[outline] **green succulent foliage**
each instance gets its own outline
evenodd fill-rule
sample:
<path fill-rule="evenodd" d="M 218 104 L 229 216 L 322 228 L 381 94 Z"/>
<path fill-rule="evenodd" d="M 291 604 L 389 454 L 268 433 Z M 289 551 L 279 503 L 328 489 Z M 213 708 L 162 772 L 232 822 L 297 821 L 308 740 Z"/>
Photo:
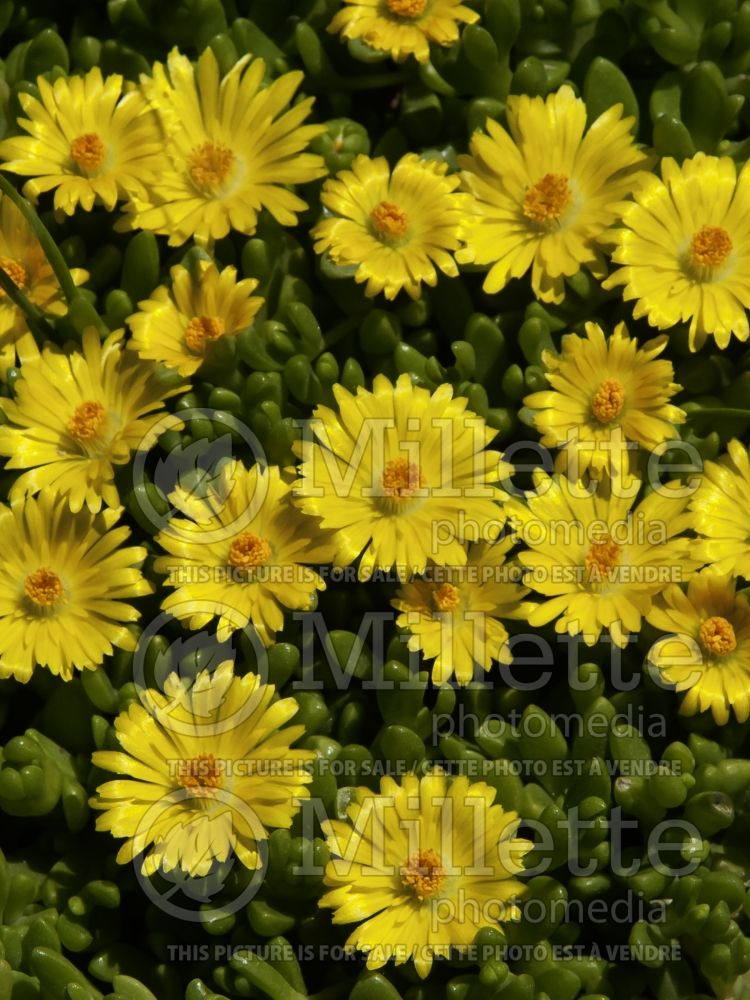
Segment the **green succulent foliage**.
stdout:
<path fill-rule="evenodd" d="M 527 858 L 529 897 L 541 919 L 479 932 L 475 960 L 440 961 L 424 984 L 409 966 L 366 972 L 360 960 L 315 964 L 304 951 L 342 945 L 347 934 L 317 907 L 328 852 L 316 817 L 301 811 L 291 829 L 273 832 L 262 889 L 237 913 L 229 905 L 249 876 L 232 870 L 219 897 L 189 925 L 166 914 L 145 896 L 132 866 L 116 864 L 113 838 L 94 831 L 88 799 L 104 776 L 90 764 L 92 750 L 117 748 L 113 718 L 137 699 L 132 655 L 121 652 L 69 683 L 36 675 L 28 686 L 0 682 L 0 1000 L 227 1000 L 231 998 L 395 1000 L 693 1000 L 750 997 L 750 766 L 747 727 L 678 716 L 675 698 L 644 679 L 630 690 L 614 691 L 607 649 L 569 673 L 564 655 L 540 691 L 507 686 L 434 689 L 424 662 L 410 662 L 402 635 L 392 632 L 382 663 L 367 640 L 350 630 L 371 607 L 387 607 L 393 588 L 370 589 L 332 585 L 318 606 L 336 626 L 305 657 L 301 623 L 290 622 L 267 658 L 268 679 L 299 701 L 306 746 L 318 755 L 311 792 L 332 816 L 344 817 L 355 786 L 377 787 L 384 770 L 439 762 L 493 786 L 503 807 L 518 811 L 535 846 Z M 264 58 L 269 78 L 299 68 L 326 130 L 312 145 L 332 173 L 349 168 L 362 152 L 395 160 L 411 148 L 456 167 L 470 136 L 490 118 L 505 124 L 508 95 L 545 95 L 567 82 L 586 100 L 589 121 L 621 102 L 639 142 L 679 161 L 698 152 L 748 158 L 750 0 L 466 0 L 482 16 L 453 47 L 433 51 L 429 64 L 394 64 L 360 42 L 345 44 L 325 31 L 339 0 L 123 0 L 65 6 L 51 0 L 0 0 L 0 136 L 14 131 L 22 93 L 38 94 L 37 81 L 97 67 L 134 81 L 176 45 L 193 57 L 209 45 L 225 71 L 246 54 Z M 159 441 L 163 452 L 205 446 L 226 433 L 244 458 L 240 422 L 253 432 L 273 464 L 291 465 L 301 426 L 318 404 L 333 406 L 336 382 L 353 393 L 380 372 L 393 379 L 403 372 L 429 390 L 448 382 L 496 431 L 500 445 L 537 437 L 523 397 L 546 386 L 544 352 L 559 351 L 562 334 L 595 319 L 610 328 L 622 319 L 644 340 L 653 332 L 584 271 L 568 280 L 561 305 L 535 303 L 524 280 L 487 297 L 473 268 L 428 290 L 418 302 L 367 300 L 349 271 L 313 254 L 307 229 L 320 216 L 319 183 L 301 192 L 311 208 L 292 231 L 264 217 L 252 238 L 233 234 L 215 246 L 216 261 L 256 280 L 265 304 L 253 328 L 221 341 L 172 408 L 179 414 L 206 407 L 217 412 L 212 422 L 192 417 Z M 175 249 L 148 233 L 113 233 L 111 217 L 96 209 L 72 221 L 41 213 L 64 263 L 90 272 L 64 319 L 32 323 L 38 340 L 76 341 L 92 323 L 104 337 L 118 329 L 179 263 L 192 268 L 204 251 Z M 750 429 L 746 407 L 750 354 L 742 345 L 690 355 L 684 330 L 674 330 L 669 342 L 687 418 L 664 461 L 690 468 L 684 448 L 708 460 Z M 168 501 L 154 481 L 133 488 L 124 471 L 121 484 L 128 520 L 153 551 L 154 526 L 142 515 L 144 493 L 154 509 L 166 514 Z M 167 666 L 174 632 L 152 639 L 145 664 L 147 679 Z M 645 637 L 624 655 L 625 673 L 637 674 L 648 646 Z M 649 711 L 666 716 L 666 731 L 649 731 Z M 0 393 L 12 396 L 19 372 L 11 369 Z M 630 918 L 622 922 L 598 920 L 617 906 Z M 614 816 L 627 823 L 622 844 L 613 837 Z M 144 622 L 157 613 L 157 599 L 143 604 Z M 244 667 L 258 665 L 248 647 Z"/>

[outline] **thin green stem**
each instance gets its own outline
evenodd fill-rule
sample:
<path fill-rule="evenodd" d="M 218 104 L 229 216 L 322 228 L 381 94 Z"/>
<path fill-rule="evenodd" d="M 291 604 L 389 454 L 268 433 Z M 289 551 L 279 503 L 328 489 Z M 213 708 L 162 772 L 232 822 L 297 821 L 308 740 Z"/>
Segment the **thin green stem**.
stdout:
<path fill-rule="evenodd" d="M 0 288 L 8 297 L 25 315 L 29 328 L 37 341 L 43 343 L 51 337 L 52 331 L 43 314 L 23 293 L 2 267 L 0 267 Z"/>
<path fill-rule="evenodd" d="M 326 350 L 337 343 L 351 332 L 356 329 L 360 321 L 359 318 L 353 318 L 349 317 L 331 328 L 323 337 L 324 347 Z"/>
<path fill-rule="evenodd" d="M 78 293 L 70 271 L 58 247 L 47 229 L 32 206 L 16 189 L 0 170 L 0 190 L 14 202 L 38 239 L 50 265 L 54 271 L 66 300 L 70 304 Z"/>
<path fill-rule="evenodd" d="M 687 413 L 687 420 L 699 418 L 706 416 L 743 417 L 750 419 L 750 409 L 746 409 L 733 407 L 702 407 L 698 410 L 692 410 Z"/>

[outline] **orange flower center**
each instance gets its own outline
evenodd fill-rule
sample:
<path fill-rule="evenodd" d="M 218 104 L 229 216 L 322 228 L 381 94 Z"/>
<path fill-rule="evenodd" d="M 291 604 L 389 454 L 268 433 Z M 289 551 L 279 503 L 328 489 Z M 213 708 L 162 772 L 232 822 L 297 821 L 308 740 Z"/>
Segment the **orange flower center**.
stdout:
<path fill-rule="evenodd" d="M 238 568 L 250 570 L 255 567 L 263 565 L 267 562 L 271 552 L 270 546 L 267 541 L 252 533 L 243 533 L 233 540 L 230 546 L 228 560 L 230 565 Z"/>
<path fill-rule="evenodd" d="M 625 400 L 624 386 L 616 379 L 606 379 L 601 383 L 592 399 L 591 405 L 593 413 L 597 420 L 602 423 L 610 423 L 619 416 L 623 408 Z"/>
<path fill-rule="evenodd" d="M 57 574 L 47 567 L 41 567 L 26 577 L 24 585 L 25 594 L 40 608 L 49 608 L 59 601 L 64 596 L 64 588 L 62 582 Z"/>
<path fill-rule="evenodd" d="M 704 620 L 701 624 L 699 632 L 699 639 L 705 650 L 714 655 L 724 656 L 732 652 L 736 647 L 736 637 L 732 624 L 722 616 L 713 616 Z"/>
<path fill-rule="evenodd" d="M 427 0 L 386 0 L 386 4 L 389 11 L 396 16 L 404 18 L 416 18 L 421 16 L 425 11 L 427 4 Z"/>
<path fill-rule="evenodd" d="M 432 598 L 437 609 L 442 612 L 447 612 L 455 610 L 460 605 L 460 592 L 457 587 L 449 583 L 443 583 L 439 589 L 433 591 Z"/>
<path fill-rule="evenodd" d="M 93 173 L 99 170 L 104 162 L 106 149 L 102 140 L 98 134 L 93 132 L 80 135 L 71 142 L 70 149 L 70 155 L 80 169 L 88 173 Z"/>
<path fill-rule="evenodd" d="M 382 201 L 372 212 L 370 217 L 375 231 L 376 236 L 384 240 L 397 240 L 401 238 L 407 233 L 409 226 L 409 219 L 407 215 L 398 205 L 389 201 Z"/>
<path fill-rule="evenodd" d="M 192 150 L 188 158 L 188 170 L 191 178 L 196 187 L 203 193 L 216 194 L 233 171 L 236 161 L 235 153 L 225 145 L 207 142 Z"/>
<path fill-rule="evenodd" d="M 418 465 L 414 463 L 409 463 L 405 458 L 388 461 L 382 476 L 382 490 L 385 495 L 394 499 L 405 499 L 413 497 L 419 489 L 424 487 L 425 482 Z"/>
<path fill-rule="evenodd" d="M 218 317 L 200 316 L 191 319 L 185 331 L 185 344 L 191 352 L 198 355 L 203 355 L 208 344 L 220 338 L 225 333 L 225 326 L 223 320 Z"/>
<path fill-rule="evenodd" d="M 428 849 L 411 856 L 401 871 L 401 880 L 404 887 L 411 890 L 420 901 L 436 894 L 446 878 L 441 859 L 432 849 Z"/>
<path fill-rule="evenodd" d="M 85 401 L 77 407 L 67 425 L 69 434 L 78 442 L 86 442 L 96 436 L 104 424 L 106 415 L 103 405 L 96 401 Z"/>
<path fill-rule="evenodd" d="M 609 577 L 612 570 L 619 564 L 623 548 L 608 535 L 593 542 L 585 558 L 585 568 L 591 580 L 595 582 Z"/>
<path fill-rule="evenodd" d="M 725 262 L 733 248 L 732 242 L 728 234 L 723 228 L 703 225 L 693 237 L 690 245 L 689 256 L 693 265 L 702 268 L 713 268 L 718 267 Z"/>
<path fill-rule="evenodd" d="M 213 790 L 220 787 L 222 783 L 222 772 L 221 763 L 210 753 L 202 753 L 191 759 L 181 761 L 178 769 L 177 780 L 180 785 L 191 790 L 196 796 L 206 796 L 212 794 Z"/>
<path fill-rule="evenodd" d="M 14 283 L 20 289 L 24 288 L 28 281 L 28 274 L 24 266 L 17 262 L 8 258 L 0 258 L 0 267 Z M 0 290 L 0 296 L 6 293 Z"/>
<path fill-rule="evenodd" d="M 557 221 L 568 206 L 572 198 L 567 176 L 563 174 L 548 173 L 535 184 L 527 190 L 523 203 L 523 213 L 527 218 L 536 223 L 542 225 Z"/>

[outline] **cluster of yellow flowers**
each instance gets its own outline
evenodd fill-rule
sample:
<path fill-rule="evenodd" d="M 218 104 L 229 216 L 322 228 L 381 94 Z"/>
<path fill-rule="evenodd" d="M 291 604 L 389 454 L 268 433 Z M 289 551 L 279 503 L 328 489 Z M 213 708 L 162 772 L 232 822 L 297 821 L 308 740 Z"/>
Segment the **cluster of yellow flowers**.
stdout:
<path fill-rule="evenodd" d="M 624 298 L 636 300 L 634 314 L 662 330 L 688 322 L 691 346 L 696 349 L 712 334 L 720 347 L 749 336 L 745 308 L 750 305 L 750 236 L 744 221 L 750 207 L 749 167 L 737 173 L 732 159 L 699 154 L 679 165 L 667 157 L 661 164 L 661 179 L 651 172 L 652 158 L 635 144 L 620 104 L 608 109 L 586 129 L 586 104 L 565 85 L 545 99 L 511 95 L 507 103 L 508 131 L 492 120 L 471 138 L 469 154 L 459 158 L 460 173 L 450 174 L 446 163 L 408 153 L 391 169 L 384 157 L 357 156 L 350 168 L 325 181 L 320 198 L 326 214 L 311 232 L 315 250 L 353 271 L 369 297 L 381 293 L 391 300 L 402 290 L 415 299 L 442 274 L 457 276 L 459 264 L 488 269 L 483 289 L 492 295 L 530 270 L 533 293 L 544 302 L 561 302 L 566 280 L 585 268 L 609 290 L 622 285 Z M 303 78 L 295 71 L 268 83 L 263 59 L 242 58 L 222 80 L 214 54 L 207 48 L 195 66 L 175 49 L 131 90 L 117 74 L 103 78 L 97 67 L 84 76 L 38 82 L 40 97 L 18 95 L 27 116 L 18 123 L 28 133 L 0 142 L 2 168 L 31 178 L 23 189 L 31 198 L 54 188 L 54 206 L 68 213 L 100 203 L 112 211 L 120 201 L 125 211 L 118 225 L 167 235 L 174 246 L 192 238 L 206 246 L 233 230 L 252 235 L 262 208 L 283 225 L 294 225 L 306 203 L 288 187 L 321 179 L 327 172 L 322 158 L 305 150 L 325 126 L 304 123 L 312 108 L 312 97 L 288 107 Z M 209 296 L 199 279 L 193 291 L 176 273 L 172 293 L 162 288 L 133 325 L 146 356 L 190 369 L 206 342 L 231 333 L 261 305 L 250 297 L 251 285 L 223 277 L 214 322 L 185 329 L 185 307 Z M 398 32 L 402 54 L 420 51 L 415 38 L 450 42 L 458 20 L 477 16 L 454 3 L 432 4 L 427 15 L 417 0 L 393 0 L 392 22 L 371 4 L 347 5 L 333 21 L 345 34 L 390 49 L 390 31 Z M 45 278 L 28 271 L 20 286 L 32 289 Z M 163 318 L 158 305 L 172 299 L 177 311 Z M 608 276 L 607 253 L 619 267 Z M 214 288 L 216 275 L 204 279 Z"/>
<path fill-rule="evenodd" d="M 750 456 L 737 440 L 694 484 L 644 482 L 637 457 L 662 451 L 686 413 L 670 402 L 678 390 L 663 334 L 641 345 L 620 324 L 609 337 L 591 322 L 543 359 L 550 388 L 525 398 L 544 446 L 556 450 L 553 472 L 538 472 L 527 494 L 513 487 L 513 467 L 489 446 L 496 433 L 444 384 L 431 393 L 402 374 L 394 385 L 382 374 L 354 394 L 335 386 L 336 409 L 318 407 L 294 469 L 231 461 L 201 497 L 178 491 L 168 499 L 178 511 L 158 533 L 155 569 L 170 589 L 161 607 L 196 631 L 214 622 L 219 642 L 250 625 L 266 647 L 283 627 L 285 611 L 310 610 L 325 584 L 323 566 L 356 567 L 359 580 L 394 571 L 401 585 L 392 602 L 411 649 L 431 661 L 434 682 L 468 684 L 479 669 L 512 659 L 506 620 L 522 621 L 595 643 L 606 633 L 623 648 L 646 621 L 663 635 L 648 653 L 651 664 L 683 696 L 681 712 L 711 711 L 718 723 L 750 718 L 750 603 L 735 588 L 750 573 Z M 409 152 L 395 166 L 363 155 L 321 187 L 325 215 L 311 231 L 315 251 L 354 271 L 367 296 L 413 296 L 463 265 L 487 269 L 484 290 L 491 295 L 530 270 L 533 293 L 544 302 L 562 301 L 566 281 L 582 268 L 635 303 L 634 314 L 661 330 L 689 322 L 691 347 L 749 337 L 750 261 L 750 168 L 701 153 L 681 165 L 665 159 L 658 178 L 617 105 L 587 127 L 586 106 L 566 85 L 547 98 L 509 97 L 507 131 L 494 121 L 473 136 L 459 173 Z M 37 345 L 8 297 L 0 297 L 0 370 L 22 363 L 13 398 L 1 399 L 0 453 L 19 474 L 0 513 L 7 543 L 0 571 L 0 677 L 27 682 L 38 665 L 66 679 L 136 645 L 134 599 L 154 591 L 141 570 L 147 548 L 127 545 L 114 470 L 156 442 L 167 401 L 199 370 L 210 343 L 249 328 L 263 304 L 253 281 L 205 260 L 190 270 L 179 265 L 128 320 L 131 335 L 84 333 L 80 351 Z M 299 72 L 268 82 L 263 59 L 242 58 L 222 80 L 210 48 L 193 64 L 176 50 L 135 87 L 93 68 L 86 76 L 38 81 L 39 98 L 21 93 L 25 133 L 0 142 L 2 168 L 30 178 L 23 189 L 31 198 L 53 190 L 56 210 L 124 209 L 119 224 L 210 247 L 232 230 L 251 236 L 263 209 L 287 227 L 308 205 L 289 188 L 325 177 L 323 159 L 305 151 L 324 126 L 307 124 L 312 98 L 291 103 L 303 79 Z M 298 708 L 252 674 L 237 678 L 226 663 L 188 686 L 175 677 L 117 718 L 119 750 L 98 752 L 94 764 L 126 777 L 102 784 L 93 803 L 102 813 L 98 825 L 127 840 L 117 858 L 129 862 L 151 845 L 144 872 L 179 868 L 199 877 L 232 851 L 253 870 L 270 827 L 288 828 L 310 781 L 311 750 L 290 748 L 305 729 L 286 725 Z M 468 945 L 487 918 L 463 919 L 432 929 L 433 904 L 468 886 L 472 901 L 508 903 L 502 919 L 513 919 L 526 841 L 515 838 L 519 818 L 494 804 L 494 789 L 436 775 L 383 781 L 379 795 L 359 788 L 347 816 L 324 825 L 332 854 L 324 900 L 339 923 L 366 920 L 349 941 L 370 954 L 369 967 L 413 958 L 420 976 L 453 944 Z M 453 0 L 347 0 L 329 28 L 400 58 L 427 59 L 431 42 L 448 45 L 477 14 Z M 65 311 L 57 280 L 14 204 L 0 202 L 0 266 L 30 301 L 49 313 Z M 449 874 L 468 867 L 478 849 L 489 874 L 470 884 Z M 482 836 L 465 833 L 480 811 Z M 403 832 L 411 822 L 419 828 L 415 847 Z M 435 852 L 442 828 L 450 840 Z M 387 857 L 373 860 L 385 838 Z"/>

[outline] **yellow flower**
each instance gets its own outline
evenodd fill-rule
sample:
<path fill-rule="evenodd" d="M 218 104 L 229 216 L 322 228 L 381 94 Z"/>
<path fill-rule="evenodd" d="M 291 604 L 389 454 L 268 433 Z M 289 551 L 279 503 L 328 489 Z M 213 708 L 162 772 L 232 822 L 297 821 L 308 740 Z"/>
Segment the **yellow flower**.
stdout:
<path fill-rule="evenodd" d="M 622 226 L 612 234 L 617 246 L 611 258 L 622 266 L 604 284 L 605 289 L 623 285 L 625 300 L 638 299 L 633 312 L 636 319 L 645 316 L 650 324 L 663 330 L 689 320 L 690 349 L 698 349 L 711 334 L 720 348 L 727 347 L 732 335 L 745 342 L 750 331 L 745 311 L 750 305 L 750 165 L 744 164 L 738 179 L 735 164 L 728 156 L 719 158 L 699 153 L 679 166 L 671 157 L 661 160 L 661 180 L 652 174 L 635 196 L 635 202 L 623 207 Z"/>
<path fill-rule="evenodd" d="M 116 647 L 133 651 L 136 642 L 125 624 L 136 621 L 140 615 L 126 600 L 150 593 L 152 588 L 139 569 L 148 552 L 143 546 L 119 548 L 131 531 L 125 526 L 114 527 L 120 513 L 108 509 L 96 515 L 86 510 L 73 514 L 62 498 L 43 493 L 39 498 L 13 502 L 10 507 L 0 504 L 0 535 L 3 539 L 3 557 L 0 563 L 0 678 L 14 677 L 23 683 L 29 681 L 36 664 L 69 681 L 76 670 L 93 669 Z"/>
<path fill-rule="evenodd" d="M 18 94 L 21 105 L 28 118 L 21 118 L 18 123 L 29 135 L 6 138 L 0 145 L 0 159 L 4 160 L 3 169 L 32 178 L 24 186 L 24 194 L 35 199 L 42 193 L 55 189 L 54 207 L 71 215 L 79 204 L 88 212 L 98 200 L 110 212 L 119 200 L 143 191 L 143 185 L 160 166 L 161 143 L 155 120 L 138 92 L 123 93 L 123 77 L 118 75 L 103 76 L 97 66 L 83 76 L 60 77 L 51 84 L 43 77 L 36 79 L 41 100 L 22 92 Z"/>
<path fill-rule="evenodd" d="M 321 405 L 315 410 L 311 428 L 320 443 L 304 438 L 299 447 L 303 459 L 300 480 L 294 485 L 303 511 L 321 517 L 323 527 L 332 531 L 336 565 L 347 566 L 361 554 L 359 578 L 369 578 L 374 571 L 395 568 L 401 580 L 424 571 L 429 562 L 460 566 L 466 563 L 464 541 L 496 538 L 505 517 L 497 502 L 504 494 L 495 484 L 512 471 L 498 452 L 484 450 L 497 433 L 481 418 L 466 409 L 466 398 L 453 398 L 451 386 L 444 384 L 433 393 L 413 385 L 409 376 L 403 373 L 394 387 L 384 375 L 375 376 L 372 393 L 360 388 L 354 396 L 338 384 L 333 390 L 339 413 Z"/>
<path fill-rule="evenodd" d="M 231 662 L 224 662 L 212 674 L 202 670 L 191 685 L 173 675 L 167 678 L 164 693 L 149 688 L 144 694 L 146 705 L 132 704 L 114 720 L 120 750 L 94 752 L 93 765 L 124 776 L 101 784 L 90 804 L 103 812 L 95 827 L 127 839 L 117 854 L 118 863 L 130 863 L 152 845 L 141 866 L 143 875 L 180 870 L 191 876 L 202 877 L 234 854 L 250 871 L 260 868 L 258 845 L 267 839 L 269 828 L 288 828 L 299 807 L 299 800 L 310 796 L 306 786 L 313 777 L 306 767 L 315 756 L 314 752 L 289 748 L 304 733 L 304 725 L 285 726 L 299 709 L 293 697 L 274 700 L 275 686 L 262 684 L 256 674 L 235 677 Z"/>
<path fill-rule="evenodd" d="M 111 334 L 103 344 L 92 327 L 83 335 L 83 351 L 66 353 L 51 345 L 23 364 L 14 399 L 0 399 L 0 404 L 8 423 L 0 427 L 0 454 L 9 456 L 6 469 L 29 469 L 15 480 L 10 492 L 11 499 L 34 494 L 42 490 L 65 494 L 74 513 L 85 504 L 95 513 L 103 503 L 113 508 L 120 504 L 114 480 L 114 466 L 127 463 L 133 450 L 148 450 L 155 441 L 154 427 L 164 415 L 164 400 L 184 387 L 167 389 L 160 383 L 156 367 L 123 348 L 120 331 Z"/>
<path fill-rule="evenodd" d="M 690 555 L 695 542 L 681 534 L 692 526 L 682 485 L 674 482 L 657 488 L 631 511 L 639 483 L 632 479 L 628 487 L 618 480 L 617 491 L 589 493 L 583 484 L 538 473 L 534 476 L 535 492 L 528 494 L 526 503 L 513 499 L 506 505 L 509 519 L 528 548 L 517 557 L 527 571 L 524 582 L 547 599 L 529 614 L 528 623 L 535 628 L 556 619 L 556 632 L 582 636 L 586 645 L 594 645 L 605 628 L 619 647 L 626 646 L 629 634 L 640 631 L 642 618 L 650 610 L 653 598 L 669 584 L 685 581 L 701 564 Z"/>
<path fill-rule="evenodd" d="M 323 125 L 302 125 L 312 109 L 313 98 L 307 98 L 287 108 L 304 77 L 300 71 L 285 74 L 267 86 L 262 85 L 267 67 L 262 59 L 241 58 L 221 81 L 217 61 L 211 49 L 205 48 L 196 66 L 174 48 L 169 54 L 166 66 L 154 64 L 153 79 L 143 78 L 142 85 L 146 97 L 159 114 L 164 142 L 162 171 L 150 186 L 147 199 L 134 198 L 132 226 L 168 235 L 170 245 L 179 245 L 192 238 L 202 242 L 223 238 L 232 229 L 248 235 L 255 231 L 259 211 L 265 208 L 282 226 L 296 225 L 298 213 L 308 207 L 288 186 L 313 181 L 326 173 L 322 157 L 304 152 L 311 139 L 325 131 Z"/>
<path fill-rule="evenodd" d="M 233 336 L 251 325 L 264 300 L 251 294 L 259 283 L 253 279 L 236 280 L 236 268 L 227 266 L 220 273 L 215 264 L 202 260 L 193 273 L 181 265 L 171 268 L 171 288 L 162 285 L 153 292 L 152 297 L 138 304 L 139 310 L 127 320 L 133 334 L 129 346 L 145 359 L 163 363 L 175 369 L 184 377 L 192 376 L 201 366 L 212 343 L 223 337 Z"/>
<path fill-rule="evenodd" d="M 516 901 L 525 893 L 525 886 L 515 876 L 523 871 L 523 859 L 533 844 L 516 836 L 520 821 L 516 812 L 507 812 L 495 802 L 496 791 L 483 782 L 471 783 L 463 775 L 450 781 L 438 773 L 420 779 L 406 774 L 400 786 L 390 777 L 381 778 L 379 794 L 360 786 L 347 810 L 350 823 L 334 820 L 321 823 L 332 858 L 326 868 L 324 882 L 333 888 L 320 899 L 320 906 L 334 908 L 333 924 L 358 922 L 345 947 L 367 953 L 367 968 L 377 970 L 393 959 L 398 966 L 413 958 L 417 974 L 423 979 L 429 974 L 434 957 L 447 957 L 452 948 L 466 949 L 482 927 L 499 925 L 521 917 Z"/>
<path fill-rule="evenodd" d="M 479 20 L 479 15 L 459 0 L 344 0 L 345 6 L 336 13 L 327 28 L 330 33 L 340 32 L 343 39 L 362 39 L 370 48 L 389 53 L 394 60 L 403 61 L 413 54 L 420 63 L 427 63 L 430 57 L 430 42 L 449 46 L 459 39 L 459 23 L 471 24 Z"/>
<path fill-rule="evenodd" d="M 750 460 L 746 448 L 736 439 L 727 444 L 728 451 L 717 462 L 706 461 L 699 487 L 691 502 L 694 529 L 702 537 L 696 544 L 696 555 L 704 563 L 708 563 L 717 572 L 750 578 L 750 510 L 747 505 L 750 494 Z"/>
<path fill-rule="evenodd" d="M 0 266 L 30 302 L 47 315 L 58 316 L 65 315 L 67 308 L 59 284 L 38 240 L 14 203 L 6 196 L 0 194 Z M 17 356 L 21 361 L 38 353 L 24 315 L 10 300 L 4 291 L 0 290 L 0 377 L 5 377 L 8 368 L 15 365 Z M 73 268 L 70 273 L 76 285 L 82 284 L 89 276 L 85 270 Z"/>
<path fill-rule="evenodd" d="M 356 267 L 355 281 L 366 284 L 365 295 L 372 297 L 382 291 L 391 301 L 402 288 L 413 300 L 420 297 L 422 283 L 435 287 L 439 270 L 453 278 L 459 273 L 452 253 L 459 247 L 459 231 L 466 214 L 468 198 L 456 192 L 460 178 L 446 175 L 447 165 L 409 153 L 402 158 L 391 173 L 386 159 L 358 155 L 351 168 L 324 183 L 320 201 L 334 216 L 322 219 L 312 231 L 316 253 L 328 253 L 335 264 Z"/>
<path fill-rule="evenodd" d="M 715 721 L 722 725 L 728 723 L 731 708 L 741 724 L 750 717 L 750 605 L 746 597 L 735 593 L 736 582 L 728 575 L 720 575 L 708 569 L 691 577 L 686 593 L 677 586 L 671 586 L 655 602 L 647 620 L 656 628 L 670 634 L 656 642 L 649 652 L 648 660 L 677 692 L 685 692 L 679 713 L 690 715 L 710 709 Z"/>
<path fill-rule="evenodd" d="M 411 581 L 402 586 L 392 604 L 400 613 L 395 624 L 411 633 L 407 648 L 413 651 L 420 650 L 425 658 L 434 660 L 432 678 L 435 684 L 444 684 L 455 673 L 458 683 L 465 686 L 473 679 L 476 665 L 488 672 L 495 660 L 505 663 L 511 662 L 507 630 L 500 619 L 526 619 L 533 605 L 522 600 L 529 590 L 518 585 L 518 569 L 504 560 L 514 540 L 510 537 L 494 544 L 480 543 L 470 546 L 466 566 L 432 570 L 428 579 Z"/>
<path fill-rule="evenodd" d="M 306 518 L 292 503 L 288 477 L 277 467 L 252 466 L 249 470 L 236 461 L 225 466 L 224 475 L 205 502 L 202 513 L 198 507 L 184 507 L 191 519 L 175 516 L 156 539 L 168 554 L 155 559 L 154 570 L 168 575 L 165 585 L 177 588 L 163 601 L 162 608 L 197 630 L 217 616 L 219 641 L 223 641 L 234 631 L 252 625 L 266 646 L 284 625 L 284 609 L 308 610 L 314 605 L 316 590 L 325 590 L 325 583 L 308 564 L 327 562 L 328 547 L 314 521 Z"/>
<path fill-rule="evenodd" d="M 545 351 L 543 359 L 551 389 L 534 393 L 524 399 L 524 404 L 534 410 L 533 419 L 544 446 L 554 448 L 567 446 L 565 460 L 567 475 L 575 458 L 574 478 L 582 477 L 589 467 L 611 473 L 627 465 L 627 441 L 650 451 L 675 437 L 672 425 L 686 421 L 685 412 L 668 402 L 681 387 L 673 382 L 674 370 L 670 360 L 657 360 L 667 343 L 665 335 L 641 345 L 628 335 L 625 324 L 618 324 L 608 341 L 598 323 L 586 323 L 586 337 L 570 334 L 563 337 L 561 356 Z"/>
<path fill-rule="evenodd" d="M 641 184 L 648 158 L 635 146 L 629 131 L 634 119 L 622 117 L 622 105 L 615 105 L 599 116 L 586 133 L 586 105 L 565 86 L 547 97 L 510 96 L 506 105 L 510 134 L 490 118 L 487 122 L 488 136 L 475 132 L 470 142 L 471 155 L 460 158 L 465 186 L 476 198 L 476 214 L 468 223 L 466 238 L 468 246 L 457 254 L 458 262 L 491 266 L 483 287 L 488 294 L 500 291 L 511 278 L 519 278 L 531 268 L 532 291 L 542 301 L 561 302 L 564 296 L 564 278 L 586 267 L 599 277 L 606 273 L 605 261 L 596 242 L 618 217 L 619 202 Z"/>

